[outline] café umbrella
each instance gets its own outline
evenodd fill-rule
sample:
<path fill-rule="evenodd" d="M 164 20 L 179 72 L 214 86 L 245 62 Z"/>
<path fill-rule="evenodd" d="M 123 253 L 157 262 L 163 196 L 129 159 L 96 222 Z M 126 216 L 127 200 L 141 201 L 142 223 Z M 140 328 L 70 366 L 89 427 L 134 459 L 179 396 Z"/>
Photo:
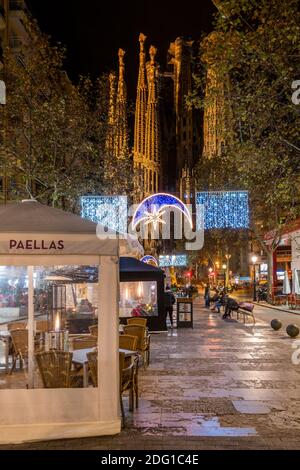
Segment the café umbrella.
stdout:
<path fill-rule="evenodd" d="M 295 295 L 300 295 L 300 286 L 298 270 L 296 269 L 294 269 L 294 291 Z"/>
<path fill-rule="evenodd" d="M 284 295 L 290 295 L 291 293 L 291 289 L 290 282 L 288 277 L 288 273 L 286 270 L 284 273 L 283 287 L 283 291 L 282 291 Z"/>

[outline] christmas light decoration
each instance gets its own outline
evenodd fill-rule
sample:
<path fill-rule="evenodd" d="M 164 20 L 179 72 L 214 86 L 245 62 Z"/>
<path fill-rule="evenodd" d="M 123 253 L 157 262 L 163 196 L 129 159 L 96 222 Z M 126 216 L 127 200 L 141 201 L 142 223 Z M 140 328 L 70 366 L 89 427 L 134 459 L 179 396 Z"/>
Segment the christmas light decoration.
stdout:
<path fill-rule="evenodd" d="M 187 266 L 187 255 L 160 255 L 159 258 L 159 266 L 162 267 L 172 267 L 172 266 L 176 267 Z"/>
<path fill-rule="evenodd" d="M 213 192 L 196 192 L 197 229 L 203 227 L 203 207 L 204 209 L 204 229 L 213 229 L 230 228 L 237 229 L 248 228 L 249 224 L 249 208 L 248 191 L 217 191 Z"/>
<path fill-rule="evenodd" d="M 112 230 L 123 233 L 127 233 L 127 221 L 128 217 L 127 200 L 127 196 L 85 196 L 81 197 L 81 216 L 94 222 L 102 225 Z"/>
<path fill-rule="evenodd" d="M 155 266 L 158 266 L 158 262 L 156 258 L 150 255 L 146 255 L 140 259 L 140 261 L 145 263 L 148 264 Z"/>
<path fill-rule="evenodd" d="M 140 222 L 144 221 L 144 223 L 148 224 L 152 223 L 156 229 L 157 224 L 166 222 L 161 219 L 161 217 L 164 213 L 163 209 L 167 207 L 175 208 L 182 212 L 189 222 L 189 223 L 192 228 L 192 220 L 191 215 L 187 207 L 181 200 L 174 196 L 170 194 L 164 193 L 157 193 L 146 198 L 140 203 L 135 212 L 132 221 L 133 229 L 135 229 Z"/>

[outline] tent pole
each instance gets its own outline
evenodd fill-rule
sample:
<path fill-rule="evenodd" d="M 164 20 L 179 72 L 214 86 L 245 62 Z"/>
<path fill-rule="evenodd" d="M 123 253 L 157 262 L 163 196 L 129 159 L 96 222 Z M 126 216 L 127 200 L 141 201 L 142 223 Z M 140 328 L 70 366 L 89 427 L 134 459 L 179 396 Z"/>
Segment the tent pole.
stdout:
<path fill-rule="evenodd" d="M 28 276 L 28 388 L 30 389 L 34 387 L 34 297 L 33 274 L 34 270 L 33 266 L 28 266 L 27 270 Z"/>
<path fill-rule="evenodd" d="M 119 292 L 119 264 L 117 256 L 100 256 L 99 288 L 98 329 L 98 349 L 99 353 L 98 360 L 98 368 L 100 403 L 100 421 L 111 421 L 120 420 L 119 383 L 119 354 L 118 350 L 119 346 L 119 308 L 118 304 Z"/>

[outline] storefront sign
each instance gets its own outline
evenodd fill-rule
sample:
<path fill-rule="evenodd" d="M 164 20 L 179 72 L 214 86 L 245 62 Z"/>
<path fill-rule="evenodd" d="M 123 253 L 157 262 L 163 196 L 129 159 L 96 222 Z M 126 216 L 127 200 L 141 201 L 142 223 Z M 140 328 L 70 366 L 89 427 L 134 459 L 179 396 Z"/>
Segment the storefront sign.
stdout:
<path fill-rule="evenodd" d="M 42 250 L 46 251 L 51 250 L 63 250 L 64 248 L 64 241 L 62 240 L 55 241 L 53 240 L 47 241 L 49 240 L 23 240 L 11 239 L 9 242 L 9 250 L 15 250 L 13 251 L 24 250 L 28 251 L 37 250 Z"/>

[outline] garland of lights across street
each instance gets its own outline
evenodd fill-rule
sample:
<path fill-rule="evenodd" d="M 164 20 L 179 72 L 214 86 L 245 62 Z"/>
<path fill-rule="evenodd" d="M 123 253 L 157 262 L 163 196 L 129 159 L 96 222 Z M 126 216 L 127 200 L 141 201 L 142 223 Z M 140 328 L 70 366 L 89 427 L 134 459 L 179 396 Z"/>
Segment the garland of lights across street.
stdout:
<path fill-rule="evenodd" d="M 248 228 L 249 224 L 249 200 L 247 191 L 213 191 L 209 192 L 197 192 L 196 195 L 197 219 L 197 230 L 203 225 L 203 221 L 200 212 L 200 206 L 204 209 L 204 229 L 217 229 L 228 228 L 239 229 Z"/>

